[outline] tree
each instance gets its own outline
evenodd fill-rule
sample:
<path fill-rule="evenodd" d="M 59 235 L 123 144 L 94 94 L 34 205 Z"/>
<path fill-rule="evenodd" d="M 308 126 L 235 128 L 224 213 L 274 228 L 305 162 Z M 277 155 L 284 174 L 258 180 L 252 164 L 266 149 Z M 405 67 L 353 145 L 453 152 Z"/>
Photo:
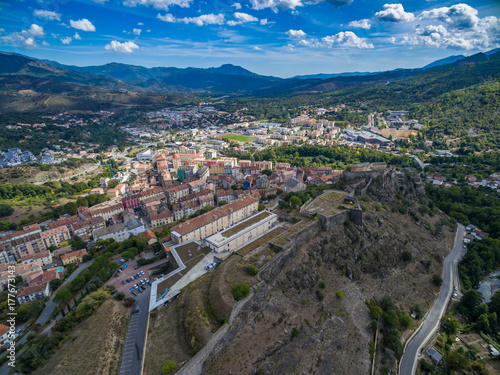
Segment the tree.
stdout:
<path fill-rule="evenodd" d="M 237 284 L 233 289 L 232 293 L 236 301 L 239 301 L 243 299 L 249 295 L 250 291 L 250 286 L 246 285 L 248 284 L 241 283 L 239 284 Z"/>
<path fill-rule="evenodd" d="M 259 203 L 258 207 L 258 211 L 263 211 L 266 207 L 264 204 L 260 203 Z"/>
<path fill-rule="evenodd" d="M 132 251 L 128 250 L 122 253 L 122 255 L 123 259 L 128 260 L 130 260 L 134 258 L 134 253 Z"/>
<path fill-rule="evenodd" d="M 299 197 L 295 196 L 294 196 L 290 198 L 291 207 L 296 208 L 301 206 L 303 202 L 302 201 Z"/>
<path fill-rule="evenodd" d="M 82 262 L 86 262 L 93 259 L 92 255 L 90 254 L 85 254 L 82 258 Z"/>
<path fill-rule="evenodd" d="M 83 241 L 79 236 L 75 236 L 70 241 L 71 248 L 74 250 L 79 250 L 85 248 L 86 248 L 86 242 Z"/>
<path fill-rule="evenodd" d="M 443 317 L 442 320 L 441 326 L 442 326 L 443 331 L 449 335 L 454 335 L 457 333 L 459 326 L 459 322 L 449 313 Z"/>
<path fill-rule="evenodd" d="M 14 222 L 11 222 L 9 225 L 9 229 L 12 230 L 17 230 L 18 228 L 18 224 Z"/>
<path fill-rule="evenodd" d="M 420 319 L 424 317 L 426 312 L 426 311 L 423 305 L 421 304 L 416 304 L 414 308 L 416 316 L 416 319 Z"/>
<path fill-rule="evenodd" d="M 121 292 L 117 292 L 114 297 L 117 300 L 123 300 L 125 297 L 125 293 Z"/>
<path fill-rule="evenodd" d="M 0 217 L 4 217 L 9 216 L 14 212 L 14 209 L 9 206 L 5 204 L 0 204 Z"/>
<path fill-rule="evenodd" d="M 66 288 L 59 289 L 53 299 L 54 302 L 58 304 L 66 304 L 70 310 L 69 301 L 70 301 L 72 297 L 72 293 L 69 289 L 65 287 Z"/>
<path fill-rule="evenodd" d="M 59 279 L 54 279 L 49 282 L 50 288 L 53 292 L 54 291 L 60 287 L 62 283 L 63 282 Z"/>
<path fill-rule="evenodd" d="M 218 206 L 221 207 L 227 204 L 227 201 L 223 200 L 221 200 L 218 202 Z"/>
<path fill-rule="evenodd" d="M 490 334 L 491 332 L 490 323 L 487 314 L 481 314 L 474 325 L 474 330 L 482 332 L 486 334 Z"/>
<path fill-rule="evenodd" d="M 370 308 L 370 313 L 373 318 L 378 320 L 381 317 L 383 313 L 382 309 L 379 306 L 375 305 L 371 305 Z"/>
<path fill-rule="evenodd" d="M 436 274 L 432 276 L 432 280 L 436 286 L 440 287 L 442 285 L 443 281 L 442 277 L 439 275 Z"/>
<path fill-rule="evenodd" d="M 470 319 L 473 315 L 477 307 L 479 307 L 482 303 L 482 294 L 474 289 L 466 291 L 458 304 L 457 309 L 461 314 Z"/>
<path fill-rule="evenodd" d="M 74 202 L 67 202 L 63 207 L 64 212 L 72 216 L 75 215 L 77 215 L 78 211 L 77 212 L 78 207 L 76 203 Z"/>
<path fill-rule="evenodd" d="M 445 356 L 446 365 L 449 370 L 454 371 L 459 371 L 468 367 L 469 365 L 469 356 L 460 345 L 456 351 L 449 351 Z"/>
<path fill-rule="evenodd" d="M 272 171 L 268 169 L 263 169 L 265 170 L 262 170 L 261 174 L 265 175 L 270 176 L 272 175 Z"/>

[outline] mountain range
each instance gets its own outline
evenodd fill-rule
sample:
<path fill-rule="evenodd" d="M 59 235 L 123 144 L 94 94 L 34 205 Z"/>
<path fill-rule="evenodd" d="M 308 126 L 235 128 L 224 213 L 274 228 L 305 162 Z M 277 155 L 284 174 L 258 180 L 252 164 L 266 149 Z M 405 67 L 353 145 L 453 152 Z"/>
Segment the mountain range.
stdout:
<path fill-rule="evenodd" d="M 145 68 L 141 66 L 113 63 L 97 66 L 82 67 L 65 65 L 50 60 L 39 60 L 15 53 L 0 52 L 0 87 L 8 84 L 12 89 L 23 90 L 36 88 L 37 92 L 88 90 L 107 90 L 123 92 L 154 93 L 225 93 L 263 95 L 278 95 L 312 93 L 319 93 L 351 87 L 365 86 L 398 80 L 430 72 L 452 69 L 458 66 L 494 60 L 500 57 L 499 49 L 466 57 L 462 55 L 457 55 L 436 61 L 421 68 L 413 69 L 399 69 L 381 72 L 359 72 L 332 74 L 321 74 L 298 76 L 286 79 L 256 74 L 239 66 L 227 64 L 214 68 L 186 68 L 164 67 Z"/>

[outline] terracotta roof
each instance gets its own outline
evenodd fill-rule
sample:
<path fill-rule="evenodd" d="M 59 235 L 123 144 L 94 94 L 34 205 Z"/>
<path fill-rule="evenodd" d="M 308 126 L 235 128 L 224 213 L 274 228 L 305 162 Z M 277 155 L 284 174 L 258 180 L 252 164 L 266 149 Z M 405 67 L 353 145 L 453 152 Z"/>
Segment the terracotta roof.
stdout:
<path fill-rule="evenodd" d="M 29 260 L 34 260 L 49 256 L 50 254 L 51 253 L 47 250 L 48 251 L 44 251 L 30 255 L 25 256 L 21 258 L 22 263 L 23 262 Z"/>
<path fill-rule="evenodd" d="M 189 233 L 210 223 L 217 219 L 228 215 L 233 212 L 256 202 L 259 200 L 251 197 L 244 197 L 224 206 L 216 208 L 215 209 L 195 218 L 184 223 L 179 224 L 175 226 L 171 229 L 172 233 L 174 231 L 182 235 Z"/>
<path fill-rule="evenodd" d="M 52 229 L 61 226 L 65 225 L 64 226 L 76 223 L 80 221 L 80 220 L 76 215 L 69 217 L 62 217 L 58 219 L 54 222 L 49 223 L 48 226 Z"/>
<path fill-rule="evenodd" d="M 88 253 L 86 249 L 80 249 L 60 256 L 61 260 L 70 258 L 74 256 L 82 257 Z"/>
<path fill-rule="evenodd" d="M 54 279 L 59 278 L 59 274 L 57 270 L 49 270 L 51 271 L 47 271 L 43 272 L 42 277 L 42 281 L 44 282 L 48 282 Z"/>
<path fill-rule="evenodd" d="M 170 211 L 166 211 L 168 212 L 165 212 L 149 216 L 151 221 L 162 219 L 173 216 L 171 212 Z"/>
<path fill-rule="evenodd" d="M 18 231 L 11 234 L 5 235 L 7 236 L 0 237 L 0 240 L 4 241 L 7 240 L 21 236 L 22 236 L 37 230 L 41 230 L 40 226 L 36 223 L 35 224 L 28 226 L 26 230 Z"/>
<path fill-rule="evenodd" d="M 146 239 L 150 240 L 151 239 L 155 239 L 157 238 L 155 234 L 150 230 L 147 230 L 144 232 Z"/>
<path fill-rule="evenodd" d="M 37 284 L 31 286 L 20 288 L 16 297 L 18 298 L 20 297 L 27 296 L 32 294 L 41 292 L 45 292 L 46 286 L 46 284 Z"/>
<path fill-rule="evenodd" d="M 0 336 L 2 336 L 11 329 L 9 328 L 11 327 L 5 326 L 7 325 L 0 324 Z"/>

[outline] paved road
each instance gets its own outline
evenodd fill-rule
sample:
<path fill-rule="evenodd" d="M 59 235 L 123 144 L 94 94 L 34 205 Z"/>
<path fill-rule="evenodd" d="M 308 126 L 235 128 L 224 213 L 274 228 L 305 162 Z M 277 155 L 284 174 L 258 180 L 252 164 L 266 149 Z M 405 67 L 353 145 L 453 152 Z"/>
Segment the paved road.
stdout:
<path fill-rule="evenodd" d="M 123 349 L 122 360 L 119 375 L 140 375 L 142 368 L 142 359 L 144 352 L 145 341 L 146 337 L 147 325 L 149 310 L 149 300 L 151 289 L 146 283 L 147 289 L 136 297 L 136 301 L 132 309 L 128 328 Z"/>
<path fill-rule="evenodd" d="M 423 171 L 425 166 L 424 163 L 417 157 L 419 156 L 411 155 L 410 154 L 410 158 L 414 159 L 419 165 L 422 169 Z"/>
<path fill-rule="evenodd" d="M 55 295 L 47 302 L 45 307 L 41 314 L 35 323 L 42 325 L 41 326 L 45 325 L 45 324 L 50 317 L 54 310 L 57 305 L 52 301 Z M 74 279 L 85 269 L 93 262 L 88 260 L 87 262 L 79 264 L 77 269 L 63 282 L 61 286 L 65 285 Z M 21 344 L 21 339 L 17 345 Z"/>
<path fill-rule="evenodd" d="M 462 258 L 466 251 L 463 246 L 463 239 L 465 232 L 463 225 L 458 224 L 457 232 L 453 249 L 451 253 L 446 257 L 443 267 L 443 283 L 438 297 L 423 323 L 421 325 L 417 333 L 408 340 L 402 359 L 401 359 L 399 370 L 400 375 L 411 375 L 415 374 L 418 358 L 421 348 L 425 345 L 438 329 L 441 319 L 444 314 L 452 293 L 454 284 L 459 288 L 461 286 L 457 284 L 458 276 L 458 261 Z"/>

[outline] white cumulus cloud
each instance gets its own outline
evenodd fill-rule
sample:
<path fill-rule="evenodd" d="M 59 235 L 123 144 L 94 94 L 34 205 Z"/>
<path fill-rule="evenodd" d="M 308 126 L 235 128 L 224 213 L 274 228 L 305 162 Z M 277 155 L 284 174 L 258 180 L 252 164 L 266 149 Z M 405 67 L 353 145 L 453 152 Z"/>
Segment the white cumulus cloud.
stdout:
<path fill-rule="evenodd" d="M 409 22 L 414 20 L 415 18 L 414 14 L 409 12 L 405 12 L 402 4 L 385 4 L 382 10 L 376 13 L 375 16 L 378 20 L 389 22 Z"/>
<path fill-rule="evenodd" d="M 350 31 L 340 32 L 334 35 L 325 37 L 321 39 L 324 45 L 331 48 L 334 44 L 343 46 L 352 47 L 363 49 L 374 48 L 373 44 L 367 42 L 366 38 L 360 38 L 354 33 Z"/>
<path fill-rule="evenodd" d="M 132 53 L 135 49 L 139 49 L 138 45 L 131 41 L 127 41 L 122 43 L 115 40 L 113 40 L 103 48 L 107 49 L 105 50 L 110 50 L 115 52 L 124 53 Z"/>
<path fill-rule="evenodd" d="M 466 4 L 456 4 L 449 7 L 444 7 L 433 9 L 429 11 L 423 11 L 418 18 L 421 19 L 435 19 L 456 28 L 470 28 L 476 26 L 479 21 L 478 15 L 478 11 Z"/>
<path fill-rule="evenodd" d="M 80 36 L 76 31 L 73 37 L 69 36 L 66 37 L 61 39 L 61 42 L 66 45 L 69 45 L 72 41 L 73 40 L 81 40 L 81 38 Z"/>
<path fill-rule="evenodd" d="M 207 14 L 196 17 L 192 17 L 176 18 L 171 14 L 167 14 L 163 15 L 159 14 L 156 17 L 166 22 L 177 23 L 183 22 L 187 24 L 190 23 L 196 24 L 198 26 L 202 26 L 212 24 L 216 24 L 221 25 L 225 23 L 225 18 L 223 14 L 217 14 L 219 15 L 211 14 Z"/>
<path fill-rule="evenodd" d="M 254 46 L 253 49 L 258 51 L 262 51 L 262 48 L 258 46 Z"/>
<path fill-rule="evenodd" d="M 481 19 L 478 15 L 478 11 L 467 4 L 456 4 L 449 7 L 441 7 L 424 11 L 416 18 L 420 23 L 413 28 L 413 32 L 408 32 L 400 36 L 394 37 L 391 41 L 392 43 L 413 46 L 419 46 L 435 48 L 446 48 L 460 50 L 484 50 L 500 47 L 500 19 L 494 16 L 488 16 Z"/>
<path fill-rule="evenodd" d="M 36 39 L 45 36 L 44 31 L 42 27 L 36 24 L 32 24 L 29 29 L 18 32 L 11 33 L 11 34 L 0 38 L 0 44 L 15 46 L 19 46 L 30 49 L 38 47 Z"/>
<path fill-rule="evenodd" d="M 358 28 L 367 29 L 367 30 L 371 28 L 371 23 L 369 19 L 361 19 L 363 20 L 359 20 L 351 21 L 348 25 L 349 27 L 353 27 Z"/>
<path fill-rule="evenodd" d="M 234 3 L 230 6 L 233 7 L 237 10 L 241 9 L 242 7 L 240 3 Z"/>
<path fill-rule="evenodd" d="M 295 9 L 297 7 L 303 6 L 302 0 L 250 0 L 253 9 L 258 10 L 269 8 L 276 12 L 279 10 Z"/>
<path fill-rule="evenodd" d="M 240 22 L 257 22 L 258 20 L 259 19 L 255 17 L 245 13 L 236 12 L 234 15 Z"/>
<path fill-rule="evenodd" d="M 83 19 L 76 21 L 70 20 L 70 23 L 71 27 L 84 31 L 90 31 L 94 32 L 96 30 L 94 25 L 87 19 L 83 18 Z"/>
<path fill-rule="evenodd" d="M 267 18 L 263 19 L 262 19 L 259 21 L 260 25 L 264 25 L 268 24 L 268 22 Z"/>
<path fill-rule="evenodd" d="M 163 9 L 167 10 L 172 6 L 177 6 L 185 8 L 188 8 L 193 0 L 124 0 L 123 5 L 131 7 L 135 7 L 139 5 L 146 6 L 151 6 L 157 9 Z"/>
<path fill-rule="evenodd" d="M 307 35 L 304 31 L 300 30 L 295 30 L 291 29 L 285 33 L 291 38 L 303 38 Z"/>
<path fill-rule="evenodd" d="M 42 10 L 36 10 L 33 12 L 34 16 L 35 16 L 42 19 L 52 20 L 56 20 L 60 21 L 60 18 L 61 14 L 52 11 Z"/>
<path fill-rule="evenodd" d="M 135 28 L 133 30 L 133 34 L 139 36 L 141 34 L 142 30 L 143 29 Z"/>

